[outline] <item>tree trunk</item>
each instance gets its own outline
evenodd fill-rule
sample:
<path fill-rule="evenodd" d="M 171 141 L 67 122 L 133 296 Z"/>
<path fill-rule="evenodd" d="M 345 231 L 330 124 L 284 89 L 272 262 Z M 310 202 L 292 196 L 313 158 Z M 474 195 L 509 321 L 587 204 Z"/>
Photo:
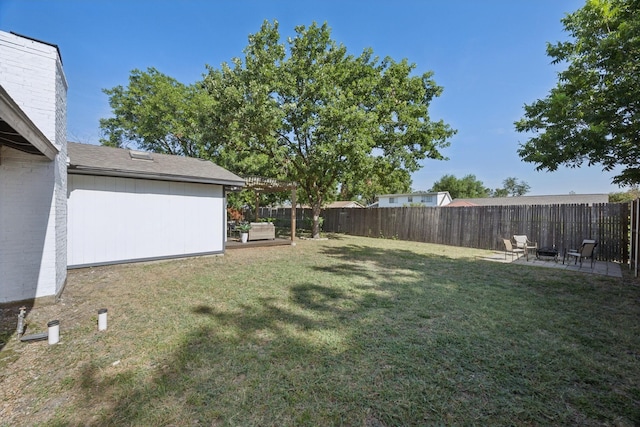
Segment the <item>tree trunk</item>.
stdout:
<path fill-rule="evenodd" d="M 320 238 L 320 221 L 321 205 L 319 204 L 314 204 L 316 203 L 312 204 L 312 220 L 313 218 L 312 227 L 312 235 L 313 239 Z"/>

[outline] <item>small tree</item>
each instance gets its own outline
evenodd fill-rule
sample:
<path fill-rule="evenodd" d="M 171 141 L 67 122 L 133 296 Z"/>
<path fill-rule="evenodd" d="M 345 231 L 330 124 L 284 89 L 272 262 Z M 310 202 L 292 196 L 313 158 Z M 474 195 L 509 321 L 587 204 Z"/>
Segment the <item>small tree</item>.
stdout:
<path fill-rule="evenodd" d="M 529 192 L 530 188 L 529 184 L 523 181 L 519 181 L 514 177 L 508 177 L 503 182 L 503 188 L 496 189 L 492 191 L 491 197 L 500 197 L 515 196 L 513 197 L 521 196 Z"/>

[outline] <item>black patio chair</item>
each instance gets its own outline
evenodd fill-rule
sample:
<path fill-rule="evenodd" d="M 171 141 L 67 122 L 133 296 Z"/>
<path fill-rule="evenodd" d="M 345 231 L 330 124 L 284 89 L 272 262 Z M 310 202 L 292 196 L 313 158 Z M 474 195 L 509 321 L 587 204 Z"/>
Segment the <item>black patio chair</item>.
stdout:
<path fill-rule="evenodd" d="M 598 244 L 595 240 L 585 239 L 581 245 L 579 249 L 569 249 L 565 254 L 563 258 L 563 265 L 565 258 L 573 257 L 575 258 L 574 265 L 577 264 L 578 260 L 580 261 L 580 268 L 582 268 L 583 258 L 590 258 L 591 263 L 590 267 L 593 268 L 595 261 L 595 250 Z M 567 261 L 570 262 L 570 260 Z"/>

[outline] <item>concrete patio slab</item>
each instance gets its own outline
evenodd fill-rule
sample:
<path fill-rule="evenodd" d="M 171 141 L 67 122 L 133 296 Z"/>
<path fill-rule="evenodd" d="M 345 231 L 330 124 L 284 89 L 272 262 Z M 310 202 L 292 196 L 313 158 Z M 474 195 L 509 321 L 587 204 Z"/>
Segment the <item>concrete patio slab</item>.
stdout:
<path fill-rule="evenodd" d="M 622 278 L 621 264 L 613 262 L 596 261 L 592 269 L 590 261 L 584 262 L 581 268 L 579 264 L 569 263 L 563 264 L 561 257 L 557 262 L 550 258 L 544 258 L 538 259 L 534 256 L 530 256 L 528 261 L 523 255 L 515 259 L 508 253 L 506 259 L 504 252 L 496 252 L 486 257 L 480 257 L 480 259 L 497 262 L 518 264 L 546 268 L 552 268 L 570 271 L 574 271 L 583 273 L 603 275 Z"/>

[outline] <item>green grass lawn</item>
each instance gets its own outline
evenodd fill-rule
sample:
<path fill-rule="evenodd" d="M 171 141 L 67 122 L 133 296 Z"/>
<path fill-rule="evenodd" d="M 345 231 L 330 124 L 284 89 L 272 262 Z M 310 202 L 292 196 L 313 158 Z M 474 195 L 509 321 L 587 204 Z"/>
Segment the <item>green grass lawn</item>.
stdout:
<path fill-rule="evenodd" d="M 2 352 L 15 355 L 0 373 L 0 401 L 17 401 L 29 411 L 29 419 L 15 407 L 0 404 L 0 424 L 15 425 L 27 419 L 42 425 L 136 425 L 385 426 L 446 424 L 455 425 L 640 425 L 640 288 L 637 281 L 479 260 L 486 251 L 390 240 L 337 236 L 325 241 L 302 241 L 296 246 L 234 250 L 224 256 L 71 271 L 61 303 L 32 311 L 27 319 L 32 328 L 58 316 L 62 328 L 60 345 L 8 343 Z M 97 308 L 108 307 L 109 330 L 96 332 Z"/>

